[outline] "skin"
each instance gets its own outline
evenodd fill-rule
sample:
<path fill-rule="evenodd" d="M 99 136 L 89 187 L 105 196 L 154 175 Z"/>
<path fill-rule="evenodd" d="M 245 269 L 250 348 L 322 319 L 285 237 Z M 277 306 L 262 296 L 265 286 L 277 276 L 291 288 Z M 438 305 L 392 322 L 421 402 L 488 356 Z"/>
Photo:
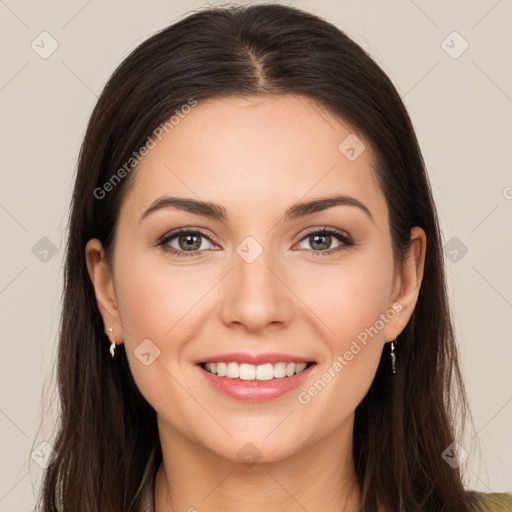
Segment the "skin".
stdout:
<path fill-rule="evenodd" d="M 142 394 L 156 410 L 164 460 L 155 480 L 155 511 L 269 511 L 290 512 L 307 510 L 356 511 L 360 503 L 351 450 L 354 412 L 371 385 L 385 343 L 395 338 L 406 326 L 416 303 L 423 273 L 426 239 L 420 227 L 411 230 L 411 250 L 401 269 L 395 266 L 392 253 L 387 207 L 373 171 L 370 145 L 355 161 L 349 161 L 337 147 L 353 131 L 345 123 L 310 100 L 299 96 L 225 98 L 202 101 L 141 161 L 121 208 L 114 253 L 114 270 L 107 266 L 100 241 L 90 240 L 86 248 L 87 265 L 106 328 L 112 327 L 116 343 L 124 342 L 133 376 Z M 193 361 L 217 354 L 234 351 L 291 353 L 318 362 L 306 383 L 270 403 L 247 403 L 220 394 L 203 379 Z M 299 403 L 297 395 L 311 386 L 351 345 L 358 335 L 395 304 L 402 308 L 307 405 Z M 216 202 L 228 210 L 228 223 L 169 207 L 154 212 L 141 221 L 141 215 L 158 197 L 165 194 Z M 335 192 L 351 196 L 368 206 L 373 219 L 356 206 L 340 205 L 295 220 L 280 222 L 285 210 L 294 203 L 327 196 Z M 191 256 L 176 257 L 155 244 L 158 238 L 180 227 L 201 228 L 208 234 Z M 347 232 L 355 243 L 327 256 L 319 253 L 344 244 L 333 237 L 318 246 L 309 234 L 326 226 Z M 149 339 L 160 349 L 160 356 L 147 367 L 133 353 L 143 339 Z M 253 237 L 264 251 L 250 264 L 235 251 L 247 236 Z M 250 441 L 262 455 L 255 465 L 244 464 L 236 454 Z M 188 247 L 176 237 L 167 244 L 183 251 Z"/>

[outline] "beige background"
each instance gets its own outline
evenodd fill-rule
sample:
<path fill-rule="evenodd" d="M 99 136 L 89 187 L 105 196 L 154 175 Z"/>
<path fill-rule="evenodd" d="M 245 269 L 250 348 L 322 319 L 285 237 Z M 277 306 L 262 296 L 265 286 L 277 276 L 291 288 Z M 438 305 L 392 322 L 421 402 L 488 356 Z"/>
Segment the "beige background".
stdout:
<path fill-rule="evenodd" d="M 325 1 L 295 0 L 290 3 L 326 17 L 361 44 L 390 76 L 403 97 L 417 131 L 434 190 L 445 240 L 450 294 L 475 427 L 468 435 L 463 447 L 470 453 L 467 463 L 467 486 L 485 491 L 512 491 L 512 336 L 512 240 L 512 155 L 510 138 L 512 134 L 512 3 L 506 0 L 452 2 L 440 1 Z M 204 1 L 121 1 L 77 0 L 67 2 L 0 0 L 1 42 L 0 104 L 2 108 L 0 166 L 1 177 L 0 216 L 2 241 L 0 283 L 2 347 L 0 361 L 0 511 L 32 510 L 42 471 L 36 452 L 31 460 L 32 447 L 51 439 L 52 418 L 46 414 L 46 428 L 35 438 L 41 415 L 42 387 L 51 385 L 60 309 L 62 263 L 67 214 L 79 148 L 90 112 L 109 75 L 134 47 L 156 31 L 180 19 L 187 12 L 205 5 Z M 51 37 L 59 44 L 55 52 L 44 59 L 31 46 L 32 41 L 39 52 L 51 50 Z M 42 252 L 53 244 L 57 253 Z M 470 45 L 459 57 L 453 58 L 466 44 Z"/>

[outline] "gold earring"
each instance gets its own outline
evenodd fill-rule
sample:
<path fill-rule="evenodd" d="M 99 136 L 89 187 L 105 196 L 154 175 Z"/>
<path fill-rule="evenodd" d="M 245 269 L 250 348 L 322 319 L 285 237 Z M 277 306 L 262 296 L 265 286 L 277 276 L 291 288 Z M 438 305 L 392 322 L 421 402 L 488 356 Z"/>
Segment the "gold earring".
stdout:
<path fill-rule="evenodd" d="M 115 352 L 116 346 L 115 342 L 113 339 L 113 329 L 109 327 L 108 331 L 110 334 L 108 335 L 111 342 L 110 349 L 110 353 L 113 359 L 114 355 L 115 357 Z"/>
<path fill-rule="evenodd" d="M 395 347 L 394 343 L 396 342 L 396 337 L 395 339 L 391 341 L 391 349 L 390 354 L 392 373 L 395 374 L 396 372 L 396 365 L 395 367 L 396 361 Z"/>

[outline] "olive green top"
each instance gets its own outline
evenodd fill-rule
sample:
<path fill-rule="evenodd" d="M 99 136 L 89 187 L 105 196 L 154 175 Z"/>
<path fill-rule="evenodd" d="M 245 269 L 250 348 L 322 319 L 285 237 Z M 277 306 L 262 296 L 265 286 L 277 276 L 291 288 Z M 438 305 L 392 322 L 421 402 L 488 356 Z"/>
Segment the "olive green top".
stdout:
<path fill-rule="evenodd" d="M 480 508 L 479 512 L 512 512 L 512 493 L 483 493 L 479 492 L 474 494 L 478 497 L 478 504 Z"/>
<path fill-rule="evenodd" d="M 155 512 L 154 503 L 154 487 L 157 468 L 155 456 L 155 451 L 153 451 L 148 461 L 145 472 L 143 483 L 139 489 L 136 500 L 138 512 Z M 474 512 L 512 512 L 512 493 L 485 493 L 473 491 L 468 491 L 468 494 L 476 497 L 478 505 Z"/>

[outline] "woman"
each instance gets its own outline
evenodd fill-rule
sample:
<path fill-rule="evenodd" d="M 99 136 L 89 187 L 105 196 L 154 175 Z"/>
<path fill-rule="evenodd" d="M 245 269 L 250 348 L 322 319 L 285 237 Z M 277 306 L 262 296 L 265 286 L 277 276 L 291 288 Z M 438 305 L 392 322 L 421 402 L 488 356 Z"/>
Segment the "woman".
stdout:
<path fill-rule="evenodd" d="M 109 80 L 90 119 L 80 155 L 69 228 L 58 367 L 62 420 L 54 446 L 57 455 L 47 469 L 41 498 L 42 510 L 157 511 L 326 510 L 395 512 L 491 510 L 491 501 L 506 503 L 507 496 L 483 496 L 465 491 L 460 470 L 457 420 L 464 422 L 466 403 L 447 302 L 438 221 L 420 150 L 404 105 L 387 76 L 361 48 L 333 25 L 299 9 L 272 4 L 208 9 L 195 13 L 148 39 L 126 58 Z"/>

